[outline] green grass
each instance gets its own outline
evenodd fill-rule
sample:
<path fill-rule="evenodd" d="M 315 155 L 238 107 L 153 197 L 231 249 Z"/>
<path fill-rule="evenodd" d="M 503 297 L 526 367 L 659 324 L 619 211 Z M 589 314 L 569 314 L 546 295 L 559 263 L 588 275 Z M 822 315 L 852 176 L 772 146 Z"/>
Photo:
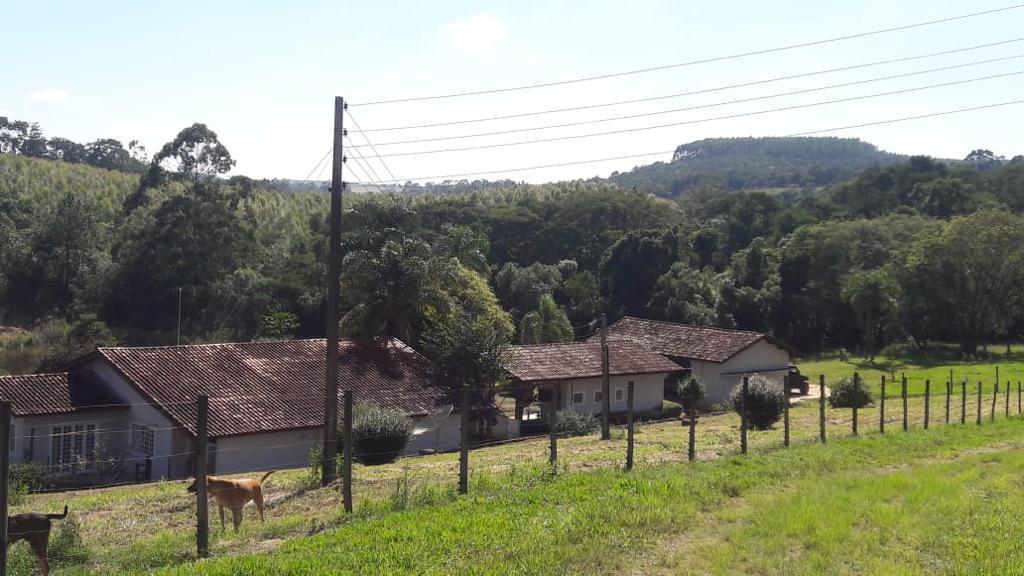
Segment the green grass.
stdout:
<path fill-rule="evenodd" d="M 1024 420 L 1011 419 L 984 426 L 949 426 L 930 430 L 838 440 L 824 446 L 804 443 L 789 450 L 763 450 L 708 462 L 645 467 L 629 472 L 609 470 L 553 476 L 540 467 L 523 467 L 502 475 L 477 478 L 469 498 L 427 498 L 427 502 L 404 509 L 370 505 L 334 531 L 285 543 L 272 552 L 208 560 L 159 572 L 163 574 L 429 574 L 760 573 L 1014 573 L 1021 569 L 1024 549 L 1012 536 L 1024 528 L 1024 495 L 1018 494 L 1024 463 Z"/>
<path fill-rule="evenodd" d="M 1001 389 L 1009 380 L 1014 391 L 1018 381 L 1024 380 L 1024 346 L 1014 345 L 1009 356 L 1005 355 L 1005 346 L 991 348 L 989 357 L 979 360 L 963 358 L 954 346 L 938 344 L 921 351 L 911 350 L 894 360 L 882 355 L 876 356 L 873 363 L 862 357 L 849 356 L 843 361 L 831 354 L 820 360 L 805 359 L 798 362 L 801 373 L 809 377 L 813 385 L 817 383 L 819 375 L 824 375 L 828 383 L 844 377 L 851 377 L 854 372 L 858 372 L 865 383 L 875 391 L 879 391 L 882 375 L 888 380 L 887 393 L 899 394 L 899 379 L 905 374 L 908 380 L 908 390 L 910 394 L 917 395 L 924 394 L 925 380 L 930 380 L 934 389 L 943 389 L 950 376 L 951 369 L 956 383 L 966 380 L 971 388 L 981 381 L 986 390 L 990 390 L 996 380 L 996 370 L 998 366 Z M 892 382 L 894 374 L 897 379 L 894 387 Z"/>

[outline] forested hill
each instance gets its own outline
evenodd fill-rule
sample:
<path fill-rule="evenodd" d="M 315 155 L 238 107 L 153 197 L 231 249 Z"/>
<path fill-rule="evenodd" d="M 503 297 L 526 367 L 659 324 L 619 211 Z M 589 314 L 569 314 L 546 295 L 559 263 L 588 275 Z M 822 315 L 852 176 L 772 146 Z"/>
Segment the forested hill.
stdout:
<path fill-rule="evenodd" d="M 903 156 L 882 151 L 872 144 L 855 139 L 828 137 L 762 137 L 758 138 L 717 138 L 700 140 L 678 146 L 670 163 L 659 162 L 612 175 L 609 180 L 621 185 L 649 191 L 664 197 L 677 197 L 704 184 L 735 190 L 755 189 L 821 187 L 847 180 L 870 167 L 890 165 L 907 159 Z"/>

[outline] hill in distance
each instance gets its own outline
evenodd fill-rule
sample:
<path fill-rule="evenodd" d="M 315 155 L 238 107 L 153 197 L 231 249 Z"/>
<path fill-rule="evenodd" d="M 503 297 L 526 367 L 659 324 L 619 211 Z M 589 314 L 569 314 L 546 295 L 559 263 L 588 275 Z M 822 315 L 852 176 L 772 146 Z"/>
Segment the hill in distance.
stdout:
<path fill-rule="evenodd" d="M 678 146 L 670 162 L 658 162 L 621 173 L 613 173 L 608 180 L 623 186 L 648 191 L 664 197 L 678 197 L 701 185 L 712 184 L 731 189 L 821 188 L 851 178 L 868 168 L 893 164 L 907 160 L 906 156 L 886 152 L 869 143 L 856 139 L 829 137 L 749 137 L 745 138 L 716 138 L 700 140 Z"/>

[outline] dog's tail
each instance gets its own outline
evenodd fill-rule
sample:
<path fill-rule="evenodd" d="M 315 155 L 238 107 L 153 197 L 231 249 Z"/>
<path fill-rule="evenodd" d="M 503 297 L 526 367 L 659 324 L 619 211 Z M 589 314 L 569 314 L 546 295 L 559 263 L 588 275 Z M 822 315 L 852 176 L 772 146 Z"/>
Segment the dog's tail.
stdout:
<path fill-rule="evenodd" d="M 275 472 L 276 471 L 273 470 L 269 471 L 265 474 L 263 476 L 260 480 L 260 484 L 263 484 L 269 476 Z"/>
<path fill-rule="evenodd" d="M 63 513 L 59 514 L 47 514 L 46 517 L 51 520 L 60 520 L 66 518 L 68 514 L 68 507 L 69 506 L 65 505 Z"/>

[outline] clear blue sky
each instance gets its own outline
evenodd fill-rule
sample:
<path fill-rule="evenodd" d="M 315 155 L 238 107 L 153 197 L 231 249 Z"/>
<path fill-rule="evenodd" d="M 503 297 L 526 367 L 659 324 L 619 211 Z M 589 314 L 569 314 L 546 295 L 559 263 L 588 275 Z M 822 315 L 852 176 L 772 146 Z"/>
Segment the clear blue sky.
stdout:
<path fill-rule="evenodd" d="M 47 133 L 84 141 L 105 137 L 141 140 L 152 152 L 191 122 L 205 122 L 218 133 L 238 161 L 235 173 L 258 177 L 304 178 L 330 146 L 333 97 L 341 94 L 353 103 L 536 83 L 700 59 L 902 25 L 1011 5 L 1014 0 L 963 2 L 924 0 L 807 0 L 707 2 L 650 1 L 378 2 L 305 1 L 53 2 L 7 2 L 3 9 L 4 50 L 0 50 L 0 114 L 40 122 Z M 350 108 L 363 128 L 435 122 L 655 96 L 1024 37 L 1024 8 L 997 14 L 821 46 L 562 87 L 422 103 Z M 783 135 L 1024 98 L 1024 74 L 895 96 L 619 135 L 487 150 L 387 159 L 387 164 L 399 179 L 566 162 L 674 149 L 677 144 L 712 136 Z M 1024 41 L 959 54 L 669 100 L 524 119 L 434 129 L 373 134 L 376 142 L 504 130 L 701 105 L 1022 54 Z M 960 158 L 980 146 L 1008 156 L 1024 153 L 1024 104 L 1004 108 L 833 133 L 865 139 L 889 151 Z M 874 93 L 1024 70 L 1023 58 L 756 102 L 532 133 L 378 148 L 381 154 L 604 131 L 705 118 Z M 601 175 L 658 159 L 653 157 L 514 173 L 509 176 L 534 182 Z M 388 178 L 382 166 L 374 164 L 381 178 Z"/>

